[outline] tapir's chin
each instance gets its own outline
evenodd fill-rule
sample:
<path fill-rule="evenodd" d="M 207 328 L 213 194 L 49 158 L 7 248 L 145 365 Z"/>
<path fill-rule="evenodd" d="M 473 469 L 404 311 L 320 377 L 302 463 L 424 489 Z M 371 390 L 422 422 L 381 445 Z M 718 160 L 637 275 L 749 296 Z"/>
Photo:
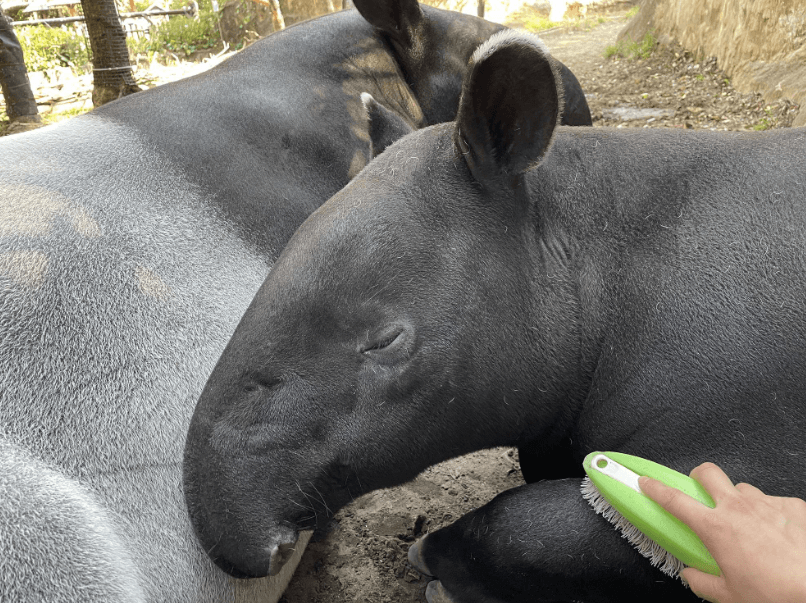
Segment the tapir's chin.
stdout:
<path fill-rule="evenodd" d="M 234 578 L 259 578 L 279 573 L 294 551 L 298 536 L 290 528 L 278 527 L 272 530 L 271 536 L 259 544 L 251 546 L 243 542 L 228 550 L 215 546 L 210 550 L 209 554 L 218 567 Z"/>

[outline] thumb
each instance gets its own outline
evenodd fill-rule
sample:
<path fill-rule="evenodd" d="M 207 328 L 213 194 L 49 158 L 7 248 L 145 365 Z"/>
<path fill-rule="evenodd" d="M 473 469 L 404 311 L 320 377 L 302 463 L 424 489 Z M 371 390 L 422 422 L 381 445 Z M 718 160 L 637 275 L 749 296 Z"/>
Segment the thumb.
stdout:
<path fill-rule="evenodd" d="M 695 568 L 688 567 L 681 570 L 681 576 L 683 580 L 687 584 L 694 594 L 705 600 L 717 603 L 729 603 L 727 596 L 724 579 L 720 576 L 715 576 L 701 571 Z"/>

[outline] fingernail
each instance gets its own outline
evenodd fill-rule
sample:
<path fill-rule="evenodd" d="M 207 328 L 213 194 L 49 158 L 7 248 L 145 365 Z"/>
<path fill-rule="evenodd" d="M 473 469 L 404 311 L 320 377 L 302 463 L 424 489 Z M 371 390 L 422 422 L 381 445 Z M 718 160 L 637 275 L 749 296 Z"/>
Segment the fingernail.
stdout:
<path fill-rule="evenodd" d="M 647 476 L 640 476 L 638 479 L 638 484 L 640 489 L 643 491 L 644 486 L 648 483 L 649 479 Z"/>

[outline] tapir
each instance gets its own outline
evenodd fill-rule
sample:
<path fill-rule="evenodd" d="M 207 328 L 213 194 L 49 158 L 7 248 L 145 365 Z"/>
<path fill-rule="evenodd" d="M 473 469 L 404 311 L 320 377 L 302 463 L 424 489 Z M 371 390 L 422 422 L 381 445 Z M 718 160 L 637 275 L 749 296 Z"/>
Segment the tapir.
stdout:
<path fill-rule="evenodd" d="M 357 177 L 310 216 L 291 239 L 251 303 L 208 380 L 192 418 L 185 448 L 184 487 L 190 516 L 203 546 L 219 566 L 236 576 L 265 576 L 301 530 L 322 524 L 345 503 L 364 492 L 403 483 L 433 463 L 495 445 L 518 447 L 526 485 L 504 492 L 489 503 L 417 542 L 408 556 L 421 571 L 435 578 L 426 589 L 429 602 L 473 603 L 555 601 L 619 602 L 697 600 L 682 584 L 654 568 L 581 498 L 582 460 L 590 450 L 614 450 L 639 455 L 686 473 L 705 460 L 718 463 L 735 481 L 748 481 L 773 496 L 806 496 L 806 303 L 806 129 L 740 133 L 558 127 L 563 97 L 560 79 L 542 42 L 524 34 L 501 31 L 473 53 L 455 121 L 413 131 L 384 149 Z"/>
<path fill-rule="evenodd" d="M 261 584 L 232 581 L 211 563 L 193 536 L 181 489 L 182 450 L 191 413 L 210 371 L 280 250 L 302 221 L 364 166 L 369 158 L 369 132 L 360 93 L 367 92 L 411 128 L 454 118 L 464 72 L 472 50 L 501 27 L 472 17 L 419 6 L 415 0 L 355 1 L 359 10 L 335 14 L 289 28 L 259 42 L 205 74 L 125 98 L 65 123 L 0 141 L 0 516 L 0 601 L 259 601 Z M 577 83 L 579 109 L 587 109 Z"/>

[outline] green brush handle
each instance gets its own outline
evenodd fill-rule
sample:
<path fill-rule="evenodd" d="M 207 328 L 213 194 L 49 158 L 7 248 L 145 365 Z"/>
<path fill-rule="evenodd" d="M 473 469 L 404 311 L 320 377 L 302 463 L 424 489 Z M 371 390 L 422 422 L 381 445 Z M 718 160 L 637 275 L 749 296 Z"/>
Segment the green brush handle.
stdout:
<path fill-rule="evenodd" d="M 719 567 L 699 537 L 686 525 L 641 492 L 637 483 L 638 476 L 648 476 L 679 490 L 711 508 L 715 507 L 714 501 L 703 487 L 695 480 L 667 467 L 639 457 L 615 452 L 593 452 L 586 456 L 583 465 L 587 474 L 600 493 L 610 505 L 646 536 L 655 542 L 686 565 L 713 575 L 721 575 Z"/>

